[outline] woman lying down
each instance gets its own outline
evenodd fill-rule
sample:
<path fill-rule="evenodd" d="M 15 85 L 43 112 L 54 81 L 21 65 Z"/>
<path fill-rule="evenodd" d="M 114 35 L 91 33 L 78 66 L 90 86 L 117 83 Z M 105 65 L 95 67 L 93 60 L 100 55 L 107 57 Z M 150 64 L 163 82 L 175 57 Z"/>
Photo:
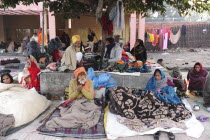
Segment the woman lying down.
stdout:
<path fill-rule="evenodd" d="M 70 99 L 66 101 L 60 108 L 60 113 L 61 117 L 56 117 L 52 119 L 46 123 L 46 128 L 53 131 L 57 128 L 73 128 L 88 129 L 94 126 L 98 123 L 101 113 L 101 107 L 95 105 L 94 100 L 94 89 L 92 81 L 86 78 L 87 75 L 85 70 L 84 67 L 78 67 L 74 72 L 75 79 L 71 80 L 69 84 L 69 93 L 68 98 Z"/>
<path fill-rule="evenodd" d="M 13 81 L 14 81 L 11 75 L 9 73 L 1 75 L 0 92 L 0 135 L 4 136 L 9 129 L 20 126 L 29 122 L 33 120 L 40 114 L 46 110 L 50 105 L 51 101 L 48 100 L 43 96 L 33 91 L 26 89 L 20 85 L 18 84 L 14 84 Z"/>
<path fill-rule="evenodd" d="M 186 108 L 182 102 L 177 96 L 172 86 L 169 85 L 173 84 L 166 78 L 162 70 L 157 69 L 152 77 L 148 82 L 145 90 L 141 91 L 138 89 L 123 87 L 115 87 L 110 90 L 110 101 L 109 108 L 112 113 L 116 114 L 121 116 L 118 121 L 126 126 L 132 130 L 139 132 L 143 132 L 159 127 L 165 128 L 166 129 L 175 127 L 179 128 L 184 129 L 186 128 L 185 123 L 180 123 L 186 119 L 189 119 L 192 115 L 190 111 Z M 168 133 L 170 140 L 175 139 L 175 137 L 172 133 Z M 154 136 L 155 139 L 159 139 L 159 133 L 156 133 Z"/>

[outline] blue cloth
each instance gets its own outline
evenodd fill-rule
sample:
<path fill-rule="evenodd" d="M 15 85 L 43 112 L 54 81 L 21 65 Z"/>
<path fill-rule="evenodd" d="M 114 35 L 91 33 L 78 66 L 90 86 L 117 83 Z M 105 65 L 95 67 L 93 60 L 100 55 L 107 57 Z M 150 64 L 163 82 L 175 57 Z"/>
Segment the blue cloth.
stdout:
<path fill-rule="evenodd" d="M 102 86 L 102 87 L 109 88 L 107 89 L 115 87 L 117 85 L 117 81 L 113 78 L 112 78 L 110 74 L 103 73 L 97 76 L 96 76 L 92 67 L 88 69 L 88 71 L 87 78 L 93 81 L 94 87 L 94 89 L 96 89 Z"/>
<path fill-rule="evenodd" d="M 126 71 L 131 73 L 136 72 L 147 73 L 152 72 L 151 67 L 150 68 L 147 64 L 143 64 L 140 68 L 136 67 L 134 67 L 130 68 Z M 135 60 L 134 62 L 136 62 Z"/>
<path fill-rule="evenodd" d="M 160 100 L 164 102 L 166 102 L 172 104 L 183 104 L 183 103 L 176 94 L 173 87 L 171 86 L 167 86 L 163 88 L 161 88 L 160 92 L 164 94 L 163 95 L 159 93 L 156 89 L 156 80 L 154 75 L 153 75 L 148 82 L 146 88 L 143 90 L 149 90 L 154 92 L 158 98 Z M 161 70 L 160 69 L 161 74 L 161 78 L 163 79 L 166 78 L 163 71 Z"/>

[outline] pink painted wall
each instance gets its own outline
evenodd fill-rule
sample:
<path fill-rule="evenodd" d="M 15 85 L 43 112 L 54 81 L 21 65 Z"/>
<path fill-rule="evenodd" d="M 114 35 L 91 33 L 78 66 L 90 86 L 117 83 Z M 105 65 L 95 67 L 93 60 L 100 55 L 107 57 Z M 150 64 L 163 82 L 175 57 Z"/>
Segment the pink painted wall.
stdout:
<path fill-rule="evenodd" d="M 132 15 L 131 13 L 130 22 L 130 48 L 131 50 L 134 46 L 136 39 L 136 15 L 134 12 Z"/>
<path fill-rule="evenodd" d="M 139 17 L 139 21 L 138 34 L 138 38 L 144 41 L 145 35 L 145 18 L 142 18 L 140 14 Z"/>

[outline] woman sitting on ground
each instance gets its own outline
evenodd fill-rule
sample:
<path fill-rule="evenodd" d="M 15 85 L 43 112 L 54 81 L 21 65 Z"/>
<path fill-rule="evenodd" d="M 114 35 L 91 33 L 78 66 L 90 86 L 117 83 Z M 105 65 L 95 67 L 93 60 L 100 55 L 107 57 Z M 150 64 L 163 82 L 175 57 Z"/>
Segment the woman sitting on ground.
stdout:
<path fill-rule="evenodd" d="M 198 93 L 202 95 L 204 87 L 205 87 L 206 79 L 207 81 L 208 72 L 204 69 L 202 68 L 202 64 L 198 62 L 194 65 L 194 68 L 188 72 L 187 79 L 190 81 L 189 84 L 188 90 L 189 89 L 191 94 L 195 96 L 199 94 Z"/>
<path fill-rule="evenodd" d="M 160 100 L 164 102 L 170 103 L 173 104 L 183 104 L 176 94 L 173 87 L 171 86 L 174 86 L 173 82 L 170 81 L 172 80 L 170 80 L 165 76 L 163 71 L 159 69 L 156 69 L 153 76 L 152 77 L 148 82 L 146 87 L 145 90 L 149 90 L 154 92 L 158 98 Z"/>
<path fill-rule="evenodd" d="M 26 88 L 30 89 L 34 87 L 37 91 L 40 91 L 40 80 L 39 73 L 41 72 L 38 64 L 37 63 L 36 59 L 31 55 L 29 56 L 27 56 L 26 61 L 27 59 L 27 64 L 26 64 L 22 74 L 20 84 Z"/>
<path fill-rule="evenodd" d="M 6 74 L 2 74 L 1 77 L 1 83 L 8 84 L 10 84 L 14 82 L 13 77 L 8 73 L 4 73 Z"/>

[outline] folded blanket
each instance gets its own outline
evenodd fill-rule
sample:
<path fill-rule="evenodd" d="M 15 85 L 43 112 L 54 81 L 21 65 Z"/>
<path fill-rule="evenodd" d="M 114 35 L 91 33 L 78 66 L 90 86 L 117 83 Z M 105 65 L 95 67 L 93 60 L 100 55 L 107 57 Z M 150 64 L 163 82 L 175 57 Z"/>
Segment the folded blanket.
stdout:
<path fill-rule="evenodd" d="M 98 123 L 100 116 L 101 112 L 101 108 L 95 104 L 93 100 L 89 100 L 82 98 L 84 99 L 76 100 L 75 100 L 69 104 L 68 105 L 66 108 L 62 107 L 60 107 L 60 113 L 61 117 L 58 117 L 54 118 L 46 123 L 46 128 L 53 131 L 57 128 L 75 128 L 88 129 L 94 126 Z"/>
<path fill-rule="evenodd" d="M 6 133 L 10 128 L 14 127 L 15 123 L 15 119 L 13 115 L 8 115 L 0 114 L 0 136 L 5 136 Z"/>

